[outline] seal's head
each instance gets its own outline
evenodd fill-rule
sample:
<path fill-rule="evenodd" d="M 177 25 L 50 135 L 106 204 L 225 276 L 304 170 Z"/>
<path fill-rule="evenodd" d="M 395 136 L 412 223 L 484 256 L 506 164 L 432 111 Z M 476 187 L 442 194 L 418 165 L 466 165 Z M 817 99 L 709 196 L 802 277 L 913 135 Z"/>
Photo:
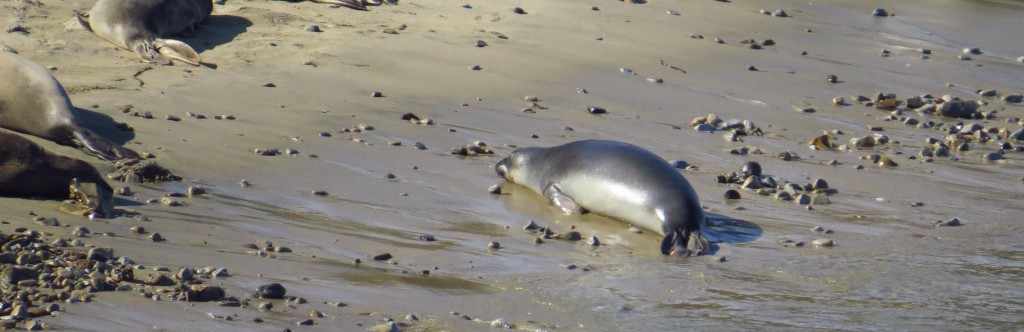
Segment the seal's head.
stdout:
<path fill-rule="evenodd" d="M 495 169 L 498 175 L 507 181 L 525 186 L 529 186 L 531 182 L 530 172 L 527 171 L 533 154 L 542 150 L 538 148 L 522 148 L 514 151 L 495 165 Z"/>
<path fill-rule="evenodd" d="M 63 202 L 59 207 L 60 210 L 72 214 L 93 217 L 102 217 L 113 218 L 113 195 L 112 188 L 106 183 L 101 181 L 97 182 L 79 182 L 78 178 L 73 178 L 70 183 L 69 187 L 70 199 Z"/>

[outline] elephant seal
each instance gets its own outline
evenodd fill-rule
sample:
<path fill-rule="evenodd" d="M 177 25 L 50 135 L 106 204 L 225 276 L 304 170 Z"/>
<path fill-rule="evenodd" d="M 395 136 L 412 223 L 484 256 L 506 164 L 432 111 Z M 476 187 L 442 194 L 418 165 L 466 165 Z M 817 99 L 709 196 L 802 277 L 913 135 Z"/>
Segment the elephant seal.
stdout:
<path fill-rule="evenodd" d="M 51 153 L 29 140 L 16 134 L 0 131 L 0 196 L 31 197 L 71 198 L 72 202 L 66 202 L 61 205 L 61 210 L 74 214 L 104 216 L 108 217 L 112 216 L 113 204 L 112 188 L 92 165 L 84 161 Z"/>
<path fill-rule="evenodd" d="M 133 51 L 144 61 L 170 64 L 169 58 L 196 66 L 200 65 L 201 58 L 195 50 L 183 42 L 172 39 L 164 39 L 160 37 L 195 31 L 195 27 L 209 17 L 213 8 L 213 0 L 99 0 L 88 13 L 77 12 L 79 23 L 88 30 L 119 47 Z"/>
<path fill-rule="evenodd" d="M 0 51 L 0 76 L 3 80 L 0 84 L 0 127 L 50 140 L 59 144 L 76 147 L 91 155 L 110 161 L 131 158 L 138 159 L 139 155 L 133 151 L 116 145 L 81 125 L 74 109 L 66 92 L 59 82 L 43 67 L 17 54 Z"/>
<path fill-rule="evenodd" d="M 664 235 L 660 251 L 666 255 L 690 256 L 708 252 L 711 248 L 707 239 L 702 233 L 706 221 L 697 194 L 681 174 L 662 158 L 642 148 L 622 142 L 602 140 L 583 140 L 549 148 L 533 147 L 518 149 L 494 165 L 498 175 L 508 181 L 528 188 L 542 195 L 568 214 L 582 213 L 587 210 L 623 221 Z"/>

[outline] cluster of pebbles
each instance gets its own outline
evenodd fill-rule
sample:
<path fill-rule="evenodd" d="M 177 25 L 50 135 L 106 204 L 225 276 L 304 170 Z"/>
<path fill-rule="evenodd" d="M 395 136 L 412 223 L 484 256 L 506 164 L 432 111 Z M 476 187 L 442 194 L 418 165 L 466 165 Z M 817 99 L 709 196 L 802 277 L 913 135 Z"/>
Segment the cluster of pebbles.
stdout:
<path fill-rule="evenodd" d="M 745 120 L 733 119 L 725 120 L 714 114 L 696 117 L 690 122 L 690 126 L 695 130 L 703 132 L 726 131 L 724 138 L 729 141 L 734 142 L 742 141 L 742 136 L 763 136 L 764 132 L 750 120 Z"/>
<path fill-rule="evenodd" d="M 465 146 L 453 148 L 450 150 L 450 154 L 454 155 L 471 157 L 481 155 L 493 155 L 494 151 L 489 148 L 485 142 L 479 141 L 474 142 Z"/>
<path fill-rule="evenodd" d="M 950 156 L 951 151 L 961 153 L 971 150 L 971 144 L 987 144 L 994 141 L 997 146 L 994 152 L 981 153 L 979 158 L 990 161 L 1001 160 L 1006 152 L 1023 152 L 1024 146 L 1019 145 L 1024 143 L 1024 120 L 1017 118 L 1008 118 L 1006 123 L 1018 125 L 1017 129 L 994 126 L 987 126 L 962 120 L 994 120 L 997 116 L 998 110 L 981 110 L 990 103 L 984 100 L 965 100 L 949 95 L 938 97 L 927 94 L 900 99 L 894 93 L 879 93 L 873 98 L 862 96 L 854 96 L 853 100 L 865 106 L 889 112 L 882 120 L 887 121 L 898 121 L 910 126 L 922 129 L 930 129 L 941 132 L 945 135 L 942 139 L 928 138 L 918 154 L 909 159 L 920 159 L 926 162 L 932 161 L 934 157 L 945 157 Z M 885 134 L 875 133 L 867 136 L 850 138 L 850 145 L 838 145 L 831 143 L 830 137 L 827 133 L 810 141 L 809 145 L 814 149 L 833 149 L 844 150 L 852 148 L 863 149 L 891 143 Z M 1022 96 L 1018 94 L 1004 94 L 1000 98 L 1004 103 L 1022 103 Z M 1000 95 L 994 90 L 981 90 L 977 93 L 984 98 L 995 98 Z M 944 122 L 929 118 L 934 115 L 961 120 Z M 845 99 L 838 97 L 833 101 L 838 105 L 846 105 Z M 882 131 L 882 127 L 868 126 L 870 131 Z M 913 112 L 917 113 L 922 119 L 912 117 Z"/>
<path fill-rule="evenodd" d="M 7 329 L 16 328 L 21 323 L 26 330 L 39 330 L 46 327 L 32 318 L 53 315 L 62 310 L 60 303 L 89 302 L 96 292 L 115 291 L 131 291 L 139 293 L 148 298 L 159 299 L 163 295 L 176 300 L 192 302 L 199 301 L 232 301 L 239 303 L 236 299 L 226 297 L 222 288 L 205 284 L 199 277 L 208 278 L 227 276 L 226 268 L 183 269 L 173 276 L 157 273 L 146 280 L 136 279 L 135 271 L 145 268 L 126 257 L 116 257 L 112 249 L 95 247 L 85 250 L 83 241 L 73 238 L 58 238 L 48 243 L 39 232 L 18 227 L 13 234 L 0 234 L 0 286 L 3 290 L 0 302 L 0 328 Z M 84 236 L 89 232 L 82 227 L 76 227 L 74 236 Z"/>
<path fill-rule="evenodd" d="M 115 171 L 107 175 L 108 178 L 115 181 L 131 183 L 140 183 L 164 181 L 180 181 L 182 178 L 173 174 L 167 169 L 160 166 L 155 162 L 151 161 L 131 159 L 124 159 L 115 163 Z"/>
<path fill-rule="evenodd" d="M 756 162 L 750 161 L 745 163 L 740 171 L 736 171 L 716 176 L 716 182 L 720 184 L 727 184 L 738 187 L 743 190 L 747 190 L 763 196 L 769 196 L 781 201 L 791 201 L 799 205 L 807 206 L 812 205 L 825 205 L 830 204 L 829 195 L 839 192 L 830 187 L 827 181 L 819 178 L 810 183 L 804 184 L 791 183 L 782 179 L 777 179 L 773 176 L 763 174 L 760 164 Z M 725 193 L 725 199 L 741 199 L 738 191 L 731 189 Z"/>
<path fill-rule="evenodd" d="M 554 231 L 549 227 L 543 227 L 536 224 L 536 222 L 531 220 L 522 228 L 526 231 L 537 236 L 533 239 L 535 244 L 540 244 L 544 242 L 544 240 L 554 239 L 572 241 L 579 241 L 584 239 L 579 231 L 571 230 L 564 233 L 559 233 Z M 601 244 L 599 240 L 596 236 L 590 236 L 587 240 L 587 244 L 591 246 L 600 246 Z M 572 226 L 574 230 L 575 226 Z"/>

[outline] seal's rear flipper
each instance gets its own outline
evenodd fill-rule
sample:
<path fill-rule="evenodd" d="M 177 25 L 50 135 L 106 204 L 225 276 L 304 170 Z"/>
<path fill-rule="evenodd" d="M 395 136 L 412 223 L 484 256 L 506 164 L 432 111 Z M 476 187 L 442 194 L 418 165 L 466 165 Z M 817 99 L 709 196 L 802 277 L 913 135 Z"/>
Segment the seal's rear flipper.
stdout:
<path fill-rule="evenodd" d="M 663 239 L 661 246 L 661 251 L 663 255 L 688 257 L 702 255 L 710 252 L 712 248 L 710 243 L 706 237 L 699 231 L 694 231 L 684 234 L 680 231 L 673 231 L 666 235 Z"/>
<path fill-rule="evenodd" d="M 362 10 L 366 10 L 366 4 L 364 0 L 311 0 L 312 2 L 329 4 L 338 5 L 353 9 Z"/>
<path fill-rule="evenodd" d="M 74 133 L 73 145 L 77 147 L 87 154 L 97 157 L 106 161 L 115 161 L 125 159 L 140 159 L 140 155 L 134 151 L 117 145 L 91 131 L 83 129 Z"/>
<path fill-rule="evenodd" d="M 177 40 L 169 39 L 158 39 L 160 38 L 154 40 L 153 47 L 162 55 L 168 58 L 186 63 L 195 66 L 200 66 L 201 58 L 195 50 L 185 43 Z"/>
<path fill-rule="evenodd" d="M 76 10 L 75 13 L 79 23 L 89 32 L 93 32 L 90 21 L 89 20 L 89 15 L 88 13 L 84 13 Z"/>

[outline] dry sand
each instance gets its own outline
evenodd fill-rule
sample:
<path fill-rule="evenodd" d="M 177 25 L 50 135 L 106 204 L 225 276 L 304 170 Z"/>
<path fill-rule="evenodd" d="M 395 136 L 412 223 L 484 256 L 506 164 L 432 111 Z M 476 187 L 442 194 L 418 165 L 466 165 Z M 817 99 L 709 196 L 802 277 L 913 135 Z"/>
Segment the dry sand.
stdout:
<path fill-rule="evenodd" d="M 984 162 L 978 155 L 996 150 L 996 144 L 974 144 L 956 160 L 910 161 L 928 137 L 943 139 L 944 133 L 882 120 L 888 113 L 859 105 L 833 107 L 831 98 L 891 92 L 902 98 L 926 93 L 978 100 L 977 89 L 995 89 L 1001 94 L 1024 92 L 1024 49 L 1019 41 L 1024 7 L 1017 1 L 651 1 L 643 5 L 611 1 L 466 1 L 472 8 L 451 1 L 409 0 L 360 12 L 308 2 L 227 0 L 187 43 L 198 49 L 207 67 L 149 65 L 81 29 L 71 12 L 91 8 L 93 1 L 4 1 L 0 23 L 22 25 L 29 33 L 6 33 L 0 40 L 43 66 L 51 66 L 91 128 L 135 150 L 153 152 L 156 161 L 186 179 L 181 183 L 131 186 L 136 195 L 117 198 L 118 209 L 147 215 L 149 222 L 126 217 L 93 221 L 60 214 L 54 201 L 0 198 L 0 232 L 23 226 L 70 238 L 70 227 L 48 228 L 31 223 L 29 211 L 98 233 L 84 240 L 149 267 L 227 267 L 232 277 L 208 281 L 243 299 L 264 282 L 279 282 L 309 304 L 275 303 L 272 311 L 146 299 L 134 292 L 102 293 L 91 303 L 63 304 L 64 312 L 42 321 L 61 330 L 361 330 L 414 313 L 421 317 L 406 330 L 482 330 L 498 317 L 531 330 L 827 329 L 990 329 L 1020 327 L 1024 293 L 1020 220 L 1024 153 L 1010 152 L 999 162 Z M 507 195 L 489 195 L 486 188 L 499 181 L 491 166 L 515 146 L 549 146 L 589 137 L 627 141 L 699 167 L 685 172 L 712 216 L 722 262 L 705 257 L 685 259 L 660 257 L 655 234 L 631 234 L 625 225 L 599 216 L 563 216 L 527 190 L 504 184 Z M 802 184 L 821 177 L 839 190 L 828 205 L 808 209 L 745 191 L 739 203 L 725 203 L 714 175 L 735 171 L 748 159 L 760 162 L 766 173 Z M 882 169 L 858 158 L 873 151 L 812 151 L 803 143 L 826 130 L 840 129 L 839 143 L 868 134 L 871 124 L 898 143 L 875 149 L 901 165 Z M 733 142 L 688 128 L 691 118 L 708 114 L 754 121 L 766 134 Z M 520 227 L 530 220 L 563 232 L 572 228 L 601 239 L 603 247 L 552 240 L 538 246 Z M 1007 118 L 1024 117 L 1023 107 L 986 97 L 985 111 L 999 110 L 994 120 L 966 121 L 1016 130 Z M 210 192 L 178 208 L 143 203 L 196 183 Z M 449 155 L 448 149 L 478 140 L 488 143 L 498 154 L 467 158 Z M 294 250 L 264 259 L 242 245 L 266 241 Z M 105 173 L 113 168 L 73 149 L 34 139 L 53 151 L 88 160 Z M 783 247 L 779 240 L 809 241 L 820 238 L 835 240 L 835 248 Z M 156 244 L 128 231 L 137 224 L 168 239 Z M 296 149 L 299 156 L 258 156 L 255 148 Z M 767 154 L 738 156 L 723 151 L 744 146 L 761 148 Z M 425 127 L 400 120 L 409 111 L 436 123 Z M 327 314 L 308 327 L 294 325 L 314 309 Z M 773 39 L 777 44 L 755 51 L 739 41 Z M 524 96 L 538 96 L 543 107 L 526 114 Z M 971 62 L 956 59 L 964 47 L 982 48 Z M 118 111 L 127 104 L 156 118 L 145 119 Z M 932 221 L 962 219 L 962 227 L 933 228 Z M 799 161 L 782 162 L 773 155 L 786 150 L 798 153 Z M 392 263 L 373 262 L 369 257 L 386 252 L 395 256 Z M 362 123 L 376 129 L 360 133 L 339 132 Z M 791 16 L 783 19 L 758 13 L 782 8 Z M 886 7 L 893 17 L 871 17 L 874 7 Z M 136 131 L 119 132 L 112 122 L 128 122 Z M 608 115 L 588 115 L 586 106 L 604 107 Z M 815 225 L 836 231 L 826 235 L 810 231 Z M 435 235 L 436 243 L 417 240 L 421 234 Z M 801 114 L 793 108 L 810 106 L 818 112 Z M 306 32 L 307 24 L 317 24 L 324 32 Z M 500 241 L 501 250 L 486 249 L 489 241 Z M 237 120 L 214 120 L 212 116 L 231 114 Z M 313 197 L 311 190 L 326 190 L 329 197 Z M 203 121 L 186 116 L 186 111 L 207 116 Z M 825 81 L 828 74 L 837 74 L 840 84 Z M 955 119 L 911 115 L 950 123 Z M 917 48 L 933 50 L 924 60 Z M 163 120 L 173 113 L 181 122 Z"/>

